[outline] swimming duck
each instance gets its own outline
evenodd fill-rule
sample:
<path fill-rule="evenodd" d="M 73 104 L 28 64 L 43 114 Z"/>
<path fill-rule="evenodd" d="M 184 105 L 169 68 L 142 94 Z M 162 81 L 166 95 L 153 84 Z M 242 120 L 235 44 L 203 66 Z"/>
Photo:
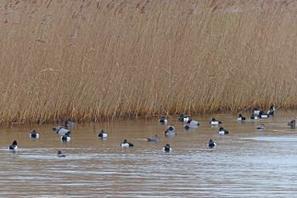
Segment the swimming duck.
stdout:
<path fill-rule="evenodd" d="M 64 135 L 60 137 L 62 142 L 65 142 L 63 143 L 68 142 L 71 140 L 71 137 L 65 134 L 66 135 Z"/>
<path fill-rule="evenodd" d="M 159 120 L 160 123 L 163 124 L 167 124 L 168 122 L 168 121 L 165 116 L 161 116 Z"/>
<path fill-rule="evenodd" d="M 185 114 L 180 114 L 179 118 L 178 119 L 179 121 L 184 122 L 188 122 L 190 120 L 190 116 L 189 116 Z"/>
<path fill-rule="evenodd" d="M 255 120 L 259 119 L 258 115 L 256 115 L 253 113 L 250 118 L 250 119 Z"/>
<path fill-rule="evenodd" d="M 256 117 L 257 116 L 259 115 L 261 111 L 257 108 L 254 108 L 253 111 L 252 115 L 253 113 Z"/>
<path fill-rule="evenodd" d="M 212 149 L 216 147 L 216 144 L 211 138 L 208 143 L 208 148 Z"/>
<path fill-rule="evenodd" d="M 217 120 L 214 118 L 213 117 L 209 123 L 211 125 L 216 126 L 217 125 L 222 124 L 222 122 L 218 120 Z"/>
<path fill-rule="evenodd" d="M 98 138 L 105 139 L 108 137 L 107 131 L 106 133 L 103 129 L 102 129 L 100 133 L 98 134 Z"/>
<path fill-rule="evenodd" d="M 229 134 L 229 131 L 225 129 L 222 127 L 220 127 L 218 131 L 218 134 L 221 135 L 225 135 Z"/>
<path fill-rule="evenodd" d="M 171 146 L 169 145 L 171 144 L 167 144 L 163 147 L 163 151 L 166 152 L 171 152 L 172 150 Z"/>
<path fill-rule="evenodd" d="M 39 139 L 39 135 L 40 136 L 38 132 L 37 131 L 33 129 L 30 133 L 29 136 L 31 139 Z"/>
<path fill-rule="evenodd" d="M 131 143 L 129 143 L 125 138 L 124 141 L 119 145 L 124 148 L 132 147 L 135 146 Z"/>
<path fill-rule="evenodd" d="M 239 114 L 237 120 L 239 121 L 243 121 L 247 119 L 241 115 L 243 114 Z"/>
<path fill-rule="evenodd" d="M 154 135 L 154 136 L 146 138 L 148 142 L 159 142 L 160 140 L 160 139 L 158 135 Z"/>
<path fill-rule="evenodd" d="M 269 114 L 267 114 L 262 111 L 260 111 L 259 116 L 259 118 L 264 119 L 265 119 L 269 118 Z"/>
<path fill-rule="evenodd" d="M 296 120 L 290 120 L 292 121 L 288 122 L 288 127 L 289 125 L 291 129 L 295 129 L 296 127 Z"/>
<path fill-rule="evenodd" d="M 169 126 L 165 131 L 164 134 L 165 132 L 165 136 L 171 136 L 175 135 L 175 128 L 173 126 Z"/>
<path fill-rule="evenodd" d="M 72 132 L 70 130 L 62 126 L 58 126 L 58 127 L 53 128 L 53 132 L 54 130 L 58 135 L 62 136 L 66 134 L 70 134 Z"/>
<path fill-rule="evenodd" d="M 74 128 L 75 126 L 75 122 L 70 119 L 67 119 L 64 123 L 64 127 L 68 129 Z"/>
<path fill-rule="evenodd" d="M 191 128 L 196 128 L 200 125 L 198 121 L 190 119 L 184 126 L 185 129 L 187 130 Z"/>
<path fill-rule="evenodd" d="M 8 149 L 11 151 L 15 152 L 17 150 L 18 146 L 17 147 L 17 142 L 18 141 L 14 140 L 11 145 L 9 145 Z"/>
<path fill-rule="evenodd" d="M 265 125 L 263 124 L 261 124 L 257 126 L 256 129 L 261 131 L 262 130 L 266 129 L 265 128 Z"/>
<path fill-rule="evenodd" d="M 269 110 L 267 112 L 268 115 L 273 116 L 276 109 L 274 105 L 271 105 Z"/>
<path fill-rule="evenodd" d="M 66 155 L 61 152 L 63 151 L 59 150 L 57 152 L 57 157 L 62 158 L 62 157 L 66 157 Z"/>
<path fill-rule="evenodd" d="M 201 124 L 197 121 L 190 118 L 190 119 L 185 123 L 191 127 L 192 125 L 192 127 L 196 127 L 200 125 Z"/>

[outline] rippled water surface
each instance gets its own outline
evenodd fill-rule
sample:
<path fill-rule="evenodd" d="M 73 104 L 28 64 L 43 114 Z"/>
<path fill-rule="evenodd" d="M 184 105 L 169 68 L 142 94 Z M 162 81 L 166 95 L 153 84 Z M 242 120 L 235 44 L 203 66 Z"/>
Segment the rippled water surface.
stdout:
<path fill-rule="evenodd" d="M 227 114 L 214 115 L 223 121 L 223 126 L 230 131 L 230 135 L 222 136 L 217 135 L 217 128 L 213 128 L 208 125 L 208 121 L 212 116 L 195 117 L 202 125 L 198 128 L 187 131 L 183 129 L 183 125 L 172 116 L 169 122 L 177 128 L 177 135 L 173 138 L 166 138 L 163 134 L 165 126 L 159 124 L 157 120 L 147 121 L 140 120 L 134 121 L 120 121 L 98 124 L 79 125 L 72 130 L 72 141 L 66 144 L 60 142 L 59 138 L 51 129 L 53 125 L 39 126 L 32 126 L 40 131 L 40 139 L 35 141 L 29 139 L 28 133 L 32 127 L 15 127 L 7 129 L 0 129 L 0 197 L 17 197 L 21 196 L 36 197 L 163 197 L 294 197 L 297 190 L 297 130 L 289 129 L 287 123 L 297 112 L 279 113 L 273 118 L 259 121 L 248 121 L 241 123 L 236 121 L 236 116 Z M 104 141 L 97 138 L 97 133 L 102 127 L 109 131 L 109 138 Z M 14 139 L 18 140 L 19 148 L 17 153 L 8 152 L 7 147 Z M 161 143 L 147 143 L 144 138 L 156 134 L 161 136 Z M 134 144 L 135 148 L 122 149 L 119 143 L 125 138 Z M 210 151 L 206 146 L 209 138 L 213 138 L 217 143 L 216 149 Z M 162 153 L 162 147 L 169 142 L 173 148 L 173 153 Z M 56 155 L 58 149 L 63 150 L 67 156 L 59 159 Z M 261 123 L 265 123 L 265 131 L 257 131 L 255 127 Z"/>

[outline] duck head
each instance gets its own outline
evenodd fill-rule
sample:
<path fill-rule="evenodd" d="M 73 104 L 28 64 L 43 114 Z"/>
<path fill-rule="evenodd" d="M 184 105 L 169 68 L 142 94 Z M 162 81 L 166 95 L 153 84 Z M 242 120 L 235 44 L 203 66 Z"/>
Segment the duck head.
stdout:
<path fill-rule="evenodd" d="M 13 146 L 17 146 L 17 141 L 15 139 L 12 144 Z"/>

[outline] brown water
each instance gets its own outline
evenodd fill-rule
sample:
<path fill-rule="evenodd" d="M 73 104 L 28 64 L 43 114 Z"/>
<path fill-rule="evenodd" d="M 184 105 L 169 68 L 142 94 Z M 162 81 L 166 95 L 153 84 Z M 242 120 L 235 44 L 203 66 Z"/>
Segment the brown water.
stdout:
<path fill-rule="evenodd" d="M 203 117 L 194 117 L 202 123 L 199 128 L 187 131 L 183 129 L 182 124 L 174 119 L 171 123 L 177 128 L 177 135 L 173 138 L 168 139 L 163 136 L 164 126 L 155 121 L 117 121 L 110 123 L 99 124 L 79 125 L 73 130 L 71 142 L 66 144 L 61 143 L 58 137 L 51 129 L 52 125 L 35 127 L 41 132 L 40 140 L 33 141 L 29 139 L 28 132 L 31 128 L 25 127 L 4 129 L 0 129 L 0 197 L 15 197 L 19 196 L 36 197 L 142 197 L 286 197 L 294 195 L 297 191 L 297 130 L 288 129 L 287 122 L 296 114 L 292 113 L 279 113 L 272 119 L 256 121 L 237 122 L 235 116 L 227 114 L 215 116 L 224 122 L 223 126 L 229 130 L 231 134 L 226 136 L 219 136 L 216 128 L 212 128 L 207 124 L 211 116 Z M 7 151 L 7 146 L 16 138 L 19 143 L 19 151 L 15 154 Z M 160 143 L 149 143 L 144 141 L 144 137 L 150 136 L 158 133 L 162 138 Z M 109 138 L 104 141 L 97 139 L 97 133 L 102 127 L 109 131 Z M 136 146 L 130 149 L 123 149 L 118 145 L 125 137 Z M 217 141 L 217 148 L 213 150 L 207 149 L 207 143 L 210 137 Z M 173 148 L 173 153 L 162 153 L 162 147 L 169 142 Z M 63 159 L 57 158 L 56 153 L 59 148 L 68 156 Z M 257 131 L 256 126 L 260 123 L 264 123 L 266 127 L 264 131 Z"/>

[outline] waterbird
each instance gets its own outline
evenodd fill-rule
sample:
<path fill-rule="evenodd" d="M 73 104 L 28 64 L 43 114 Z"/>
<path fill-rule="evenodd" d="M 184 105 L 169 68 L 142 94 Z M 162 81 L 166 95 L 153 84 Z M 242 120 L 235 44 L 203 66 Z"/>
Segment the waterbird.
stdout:
<path fill-rule="evenodd" d="M 175 127 L 174 126 L 170 126 L 165 130 L 164 134 L 165 132 L 165 136 L 171 136 L 175 135 Z"/>
<path fill-rule="evenodd" d="M 59 135 L 62 136 L 66 134 L 70 134 L 71 132 L 71 131 L 63 126 L 57 126 L 59 127 L 55 127 L 51 129 Z"/>
<path fill-rule="evenodd" d="M 294 119 L 295 120 L 290 120 L 292 121 L 288 122 L 288 127 L 289 125 L 291 129 L 295 129 L 296 127 L 296 120 Z"/>
<path fill-rule="evenodd" d="M 255 120 L 259 119 L 258 115 L 255 115 L 253 112 L 250 118 L 250 119 Z"/>
<path fill-rule="evenodd" d="M 71 137 L 70 136 L 65 134 L 66 135 L 60 136 L 61 141 L 65 143 L 65 142 L 69 142 L 71 139 Z"/>
<path fill-rule="evenodd" d="M 68 120 L 65 120 L 64 125 L 65 128 L 70 129 L 75 127 L 75 122 L 70 119 L 66 119 Z"/>
<path fill-rule="evenodd" d="M 187 130 L 191 128 L 197 128 L 200 124 L 198 121 L 190 119 L 187 123 L 186 121 L 186 124 L 184 126 L 185 129 Z"/>
<path fill-rule="evenodd" d="M 160 123 L 163 124 L 167 124 L 168 122 L 168 121 L 165 116 L 161 116 L 159 120 Z"/>
<path fill-rule="evenodd" d="M 149 142 L 159 142 L 160 140 L 159 136 L 157 135 L 152 136 L 145 139 Z"/>
<path fill-rule="evenodd" d="M 208 143 L 208 148 L 212 149 L 216 147 L 216 144 L 211 138 Z"/>
<path fill-rule="evenodd" d="M 178 120 L 181 122 L 187 122 L 191 119 L 190 116 L 187 115 L 182 113 L 181 115 L 180 113 Z"/>
<path fill-rule="evenodd" d="M 217 120 L 214 118 L 212 118 L 210 122 L 209 120 L 209 124 L 213 126 L 215 126 L 221 124 L 222 124 L 222 122 L 218 120 Z"/>
<path fill-rule="evenodd" d="M 222 127 L 220 127 L 218 131 L 218 134 L 221 135 L 225 135 L 229 134 L 229 131 L 225 129 Z"/>
<path fill-rule="evenodd" d="M 247 119 L 241 114 L 239 114 L 237 120 L 239 121 L 243 121 Z"/>
<path fill-rule="evenodd" d="M 61 152 L 63 151 L 59 150 L 57 152 L 57 157 L 62 158 L 62 157 L 66 157 L 66 155 Z"/>
<path fill-rule="evenodd" d="M 275 112 L 276 109 L 274 105 L 271 105 L 268 111 L 267 112 L 268 115 L 273 116 Z"/>
<path fill-rule="evenodd" d="M 105 139 L 108 137 L 108 133 L 102 129 L 100 133 L 98 134 L 98 138 Z"/>
<path fill-rule="evenodd" d="M 166 152 L 171 152 L 172 150 L 171 146 L 169 145 L 171 144 L 167 144 L 163 147 L 163 151 Z"/>
<path fill-rule="evenodd" d="M 264 119 L 265 119 L 269 118 L 269 114 L 267 114 L 262 111 L 260 111 L 259 116 L 259 118 Z"/>
<path fill-rule="evenodd" d="M 17 150 L 18 146 L 17 147 L 17 142 L 18 141 L 14 140 L 11 145 L 9 145 L 8 149 L 11 151 L 15 152 Z"/>
<path fill-rule="evenodd" d="M 253 111 L 252 115 L 253 113 L 256 117 L 257 116 L 260 114 L 260 110 L 258 108 L 254 108 Z"/>
<path fill-rule="evenodd" d="M 201 124 L 197 121 L 190 118 L 190 119 L 185 123 L 191 127 L 196 127 L 200 125 Z"/>
<path fill-rule="evenodd" d="M 119 145 L 124 148 L 133 147 L 134 145 L 133 144 L 128 142 L 127 139 L 123 139 L 125 140 Z"/>
<path fill-rule="evenodd" d="M 40 136 L 38 132 L 37 131 L 33 129 L 30 133 L 29 136 L 31 139 L 39 139 L 39 135 Z"/>
<path fill-rule="evenodd" d="M 261 124 L 257 126 L 256 129 L 259 130 L 264 130 L 265 129 L 265 125 L 263 124 Z"/>

